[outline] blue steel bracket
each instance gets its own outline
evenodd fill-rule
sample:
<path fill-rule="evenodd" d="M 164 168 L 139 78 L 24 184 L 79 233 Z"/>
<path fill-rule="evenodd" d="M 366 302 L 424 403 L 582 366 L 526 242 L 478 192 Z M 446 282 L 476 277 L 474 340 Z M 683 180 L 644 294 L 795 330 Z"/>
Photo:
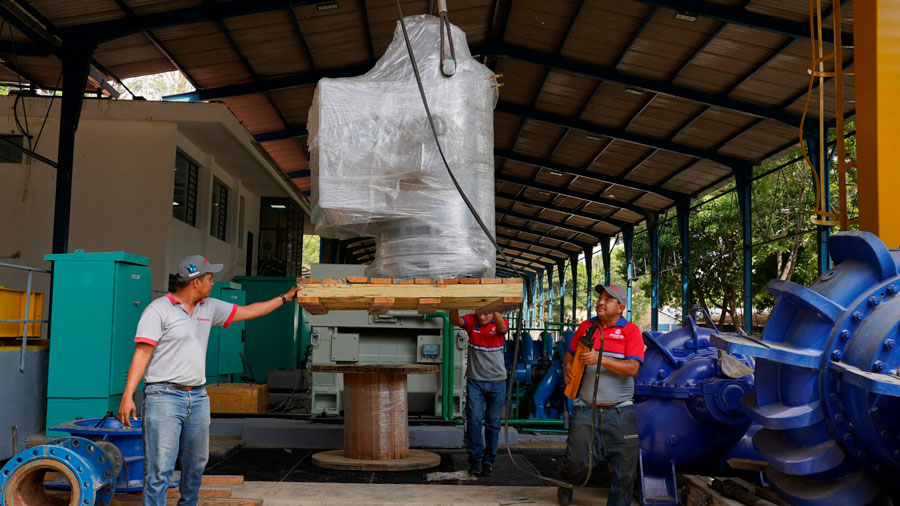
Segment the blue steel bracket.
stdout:
<path fill-rule="evenodd" d="M 774 298 L 788 301 L 795 306 L 817 316 L 820 319 L 830 324 L 834 324 L 847 309 L 828 298 L 811 289 L 790 281 L 780 280 L 771 280 L 767 286 L 768 291 Z"/>
<path fill-rule="evenodd" d="M 769 360 L 784 364 L 797 366 L 812 369 L 818 369 L 823 351 L 819 349 L 807 348 L 797 348 L 776 343 L 765 342 L 746 336 L 734 336 L 722 334 L 712 334 L 709 341 L 718 348 L 733 354 L 739 353 Z"/>
<path fill-rule="evenodd" d="M 824 419 L 824 412 L 820 407 L 819 401 L 793 406 L 780 403 L 775 403 L 759 406 L 755 390 L 747 394 L 742 400 L 746 412 L 758 423 L 768 428 L 779 430 L 785 430 L 810 426 Z"/>
<path fill-rule="evenodd" d="M 900 376 L 864 371 L 854 366 L 841 362 L 837 362 L 831 361 L 829 365 L 830 369 L 842 373 L 844 381 L 851 384 L 874 393 L 892 396 L 896 397 L 900 397 Z"/>

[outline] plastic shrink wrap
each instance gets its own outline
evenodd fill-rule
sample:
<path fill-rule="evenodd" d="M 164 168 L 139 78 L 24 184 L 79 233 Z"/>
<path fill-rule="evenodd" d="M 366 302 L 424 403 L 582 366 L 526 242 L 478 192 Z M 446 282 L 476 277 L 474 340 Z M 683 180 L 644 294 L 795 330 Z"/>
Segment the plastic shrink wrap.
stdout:
<path fill-rule="evenodd" d="M 399 22 L 390 45 L 371 71 L 359 77 L 319 80 L 308 118 L 312 187 L 312 220 L 317 234 L 328 238 L 375 237 L 377 254 L 365 273 L 370 277 L 417 278 L 493 277 L 495 269 L 495 251 L 455 188 L 440 157 L 429 127 Z M 444 154 L 462 189 L 494 235 L 493 111 L 498 94 L 491 71 L 471 57 L 463 30 L 451 24 L 458 69 L 451 78 L 440 73 L 440 18 L 422 15 L 404 18 Z"/>

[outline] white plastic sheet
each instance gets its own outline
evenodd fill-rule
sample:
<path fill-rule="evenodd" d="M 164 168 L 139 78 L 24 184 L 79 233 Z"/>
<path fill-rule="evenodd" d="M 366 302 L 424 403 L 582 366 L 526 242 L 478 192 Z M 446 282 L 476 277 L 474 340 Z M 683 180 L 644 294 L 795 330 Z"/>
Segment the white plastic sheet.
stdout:
<path fill-rule="evenodd" d="M 390 46 L 371 71 L 359 77 L 319 80 L 308 120 L 312 183 L 312 221 L 318 234 L 327 238 L 375 237 L 376 257 L 365 273 L 371 277 L 418 278 L 493 277 L 495 269 L 495 251 L 454 187 L 440 157 L 429 126 L 399 23 Z M 454 76 L 447 78 L 440 73 L 440 21 L 436 16 L 423 15 L 404 18 L 444 153 L 462 189 L 494 235 L 493 109 L 498 95 L 492 71 L 471 57 L 463 30 L 451 26 L 458 66 Z"/>

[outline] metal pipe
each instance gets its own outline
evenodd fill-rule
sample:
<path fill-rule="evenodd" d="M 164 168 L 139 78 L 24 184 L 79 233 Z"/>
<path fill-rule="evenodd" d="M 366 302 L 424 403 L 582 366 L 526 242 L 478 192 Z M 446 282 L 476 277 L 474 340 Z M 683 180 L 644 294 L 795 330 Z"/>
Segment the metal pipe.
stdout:
<path fill-rule="evenodd" d="M 27 346 L 28 332 L 28 328 L 29 322 L 26 320 L 23 325 L 23 337 L 22 346 L 20 352 L 20 361 L 19 368 L 20 372 L 24 372 L 25 362 L 25 355 Z M 25 317 L 28 318 L 30 309 L 33 272 L 28 270 L 25 306 Z"/>

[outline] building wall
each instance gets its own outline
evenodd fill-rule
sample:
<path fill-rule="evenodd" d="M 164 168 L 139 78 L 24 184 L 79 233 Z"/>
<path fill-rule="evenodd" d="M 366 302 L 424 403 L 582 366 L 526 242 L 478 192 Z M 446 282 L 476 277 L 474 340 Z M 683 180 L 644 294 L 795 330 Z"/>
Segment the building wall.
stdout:
<path fill-rule="evenodd" d="M 148 257 L 152 271 L 152 285 L 154 289 L 166 287 L 165 266 L 167 229 L 169 221 L 174 174 L 175 125 L 171 123 L 91 120 L 80 123 L 76 145 L 75 176 L 73 180 L 69 250 L 82 249 L 89 252 L 104 251 L 126 251 Z"/>
<path fill-rule="evenodd" d="M 0 389 L 0 405 L 5 408 L 0 410 L 0 461 L 11 457 L 15 454 L 13 446 L 13 435 L 15 426 L 15 449 L 20 452 L 25 449 L 25 438 L 40 432 L 44 426 L 46 402 L 46 383 L 49 353 L 46 347 L 31 347 L 26 351 L 24 371 L 20 371 L 20 352 L 10 347 L 0 347 L 0 381 L 4 387 Z"/>
<path fill-rule="evenodd" d="M 199 149 L 186 137 L 176 132 L 175 144 L 178 150 L 191 159 L 199 166 L 199 180 L 196 227 L 187 224 L 171 216 L 171 206 L 168 212 L 167 250 L 165 266 L 166 277 L 177 270 L 178 262 L 187 255 L 200 254 L 208 258 L 210 262 L 225 264 L 222 273 L 216 275 L 216 279 L 229 280 L 235 276 L 246 274 L 246 234 L 248 230 L 258 237 L 259 217 L 259 197 L 245 188 L 240 180 L 234 177 L 217 164 L 214 156 Z M 211 234 L 213 178 L 218 179 L 229 188 L 227 216 L 226 221 L 227 225 L 226 240 L 222 241 Z M 240 220 L 240 197 L 244 197 L 245 202 L 243 230 L 239 230 Z M 254 265 L 256 260 L 254 251 Z"/>

